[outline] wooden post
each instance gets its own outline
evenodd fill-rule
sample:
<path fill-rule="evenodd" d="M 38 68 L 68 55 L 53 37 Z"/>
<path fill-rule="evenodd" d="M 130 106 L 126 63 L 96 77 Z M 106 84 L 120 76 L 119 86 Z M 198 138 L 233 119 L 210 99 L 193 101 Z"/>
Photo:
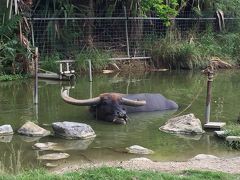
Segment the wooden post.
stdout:
<path fill-rule="evenodd" d="M 210 117 L 211 101 L 211 93 L 213 78 L 213 67 L 211 65 L 208 67 L 208 71 L 207 74 L 208 72 L 207 76 L 208 74 L 207 89 L 206 104 L 205 111 L 205 121 L 207 125 L 210 121 Z"/>
<path fill-rule="evenodd" d="M 34 61 L 35 72 L 35 76 L 34 91 L 34 104 L 38 104 L 38 47 L 36 47 L 35 50 L 35 54 L 33 55 Z"/>
<path fill-rule="evenodd" d="M 89 65 L 89 82 L 92 82 L 92 66 L 90 58 L 88 61 Z"/>
<path fill-rule="evenodd" d="M 211 103 L 211 99 L 212 91 L 211 93 L 212 87 L 213 77 L 214 71 L 213 73 L 214 68 L 213 70 L 213 66 L 211 63 L 208 67 L 207 72 L 208 77 L 207 86 L 207 93 L 206 100 L 205 117 L 205 121 L 204 128 L 211 129 L 220 129 L 227 124 L 224 122 L 210 122 L 210 115 Z"/>

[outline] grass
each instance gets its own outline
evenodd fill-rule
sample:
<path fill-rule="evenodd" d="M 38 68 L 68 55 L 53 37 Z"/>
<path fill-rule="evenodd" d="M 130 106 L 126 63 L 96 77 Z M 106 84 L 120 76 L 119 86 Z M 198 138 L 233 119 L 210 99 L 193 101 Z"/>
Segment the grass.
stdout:
<path fill-rule="evenodd" d="M 61 59 L 61 57 L 59 53 L 55 53 L 51 54 L 52 55 L 42 57 L 40 63 L 41 61 L 40 68 L 44 70 L 53 72 L 58 73 L 59 71 L 59 65 L 56 61 L 62 60 Z"/>
<path fill-rule="evenodd" d="M 4 174 L 0 175 L 0 179 L 5 180 L 10 180 L 19 179 L 23 180 L 36 179 L 41 180 L 54 179 L 58 180 L 65 179 L 73 180 L 77 179 L 92 180 L 144 180 L 148 179 L 155 180 L 159 180 L 163 179 L 165 180 L 170 179 L 168 180 L 176 179 L 193 180 L 212 179 L 210 180 L 219 179 L 224 179 L 222 180 L 229 179 L 239 179 L 240 175 L 223 173 L 221 172 L 197 171 L 184 171 L 176 174 L 172 173 L 167 173 L 148 171 L 137 171 L 127 170 L 119 168 L 105 167 L 100 168 L 92 169 L 80 171 L 78 172 L 68 173 L 61 175 L 51 174 L 44 170 L 43 169 L 37 170 L 26 171 L 20 174 L 16 175 L 12 175 Z"/>
<path fill-rule="evenodd" d="M 0 82 L 3 81 L 12 81 L 20 79 L 23 79 L 27 77 L 28 76 L 24 75 L 17 74 L 15 75 L 0 75 Z"/>
<path fill-rule="evenodd" d="M 212 57 L 217 57 L 225 61 L 236 65 L 240 64 L 240 56 L 238 52 L 240 51 L 240 34 L 236 33 L 216 34 L 210 32 L 205 34 L 197 35 L 189 35 L 189 38 L 170 38 L 167 36 L 156 41 L 148 49 L 150 49 L 154 62 L 158 68 L 164 66 L 168 68 L 177 69 L 198 69 L 205 68 L 208 64 Z"/>
<path fill-rule="evenodd" d="M 225 135 L 226 136 L 240 136 L 240 124 L 230 124 L 224 127 Z"/>
<path fill-rule="evenodd" d="M 240 136 L 240 124 L 230 124 L 226 126 L 225 126 L 223 130 L 225 131 L 224 135 L 225 137 L 230 136 Z M 238 141 L 231 141 L 233 142 L 228 142 L 227 145 L 233 149 L 238 149 L 239 151 L 240 147 L 240 142 Z"/>
<path fill-rule="evenodd" d="M 89 66 L 88 62 L 89 58 L 91 61 L 93 70 L 97 71 L 104 68 L 105 67 L 109 64 L 110 60 L 109 61 L 110 56 L 111 55 L 103 51 L 96 49 L 92 48 L 94 49 L 86 49 L 80 52 L 75 55 L 76 63 L 76 70 L 79 71 L 84 71 L 88 70 Z"/>

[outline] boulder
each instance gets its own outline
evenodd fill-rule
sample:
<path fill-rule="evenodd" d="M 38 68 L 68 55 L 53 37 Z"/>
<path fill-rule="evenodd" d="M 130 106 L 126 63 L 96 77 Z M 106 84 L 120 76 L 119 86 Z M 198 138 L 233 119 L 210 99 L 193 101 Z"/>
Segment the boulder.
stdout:
<path fill-rule="evenodd" d="M 30 136 L 42 137 L 50 135 L 50 131 L 44 129 L 34 123 L 29 121 L 30 122 L 26 122 L 18 131 L 18 133 L 23 135 Z"/>
<path fill-rule="evenodd" d="M 193 113 L 189 114 L 173 118 L 169 119 L 164 125 L 159 128 L 162 131 L 171 133 L 188 134 L 203 134 L 204 132 L 204 130 L 202 128 L 201 121 L 197 118 L 196 118 Z"/>
<path fill-rule="evenodd" d="M 151 154 L 155 153 L 151 150 L 138 145 L 134 145 L 132 146 L 126 148 L 126 149 L 128 153 L 137 154 Z"/>
<path fill-rule="evenodd" d="M 4 125 L 0 126 L 0 135 L 12 135 L 13 134 L 13 130 L 11 126 L 12 125 Z"/>
<path fill-rule="evenodd" d="M 65 159 L 69 157 L 70 155 L 66 153 L 50 153 L 52 154 L 47 154 L 39 156 L 37 159 L 42 160 L 56 160 Z"/>
<path fill-rule="evenodd" d="M 83 123 L 71 122 L 63 121 L 65 122 L 56 122 L 52 124 L 52 127 L 56 135 L 57 135 L 66 139 L 86 139 L 95 137 L 96 135 L 93 129 L 88 125 Z"/>

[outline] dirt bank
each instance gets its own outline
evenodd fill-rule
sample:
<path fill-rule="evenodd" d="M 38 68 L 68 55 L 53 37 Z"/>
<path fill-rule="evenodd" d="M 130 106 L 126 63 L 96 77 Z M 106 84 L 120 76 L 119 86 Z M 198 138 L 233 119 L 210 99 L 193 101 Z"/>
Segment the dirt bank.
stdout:
<path fill-rule="evenodd" d="M 77 163 L 75 164 L 66 164 L 51 170 L 53 172 L 59 174 L 67 172 L 71 172 L 76 171 L 87 168 L 106 166 L 115 167 L 119 167 L 132 170 L 132 169 L 137 170 L 148 170 L 166 172 L 176 172 L 186 170 L 198 170 L 219 171 L 229 173 L 240 173 L 240 157 L 231 158 L 227 159 L 223 158 L 213 158 L 209 157 L 211 158 L 206 158 L 200 159 L 194 158 L 187 161 L 181 162 L 154 162 L 148 159 L 144 158 L 138 158 L 132 159 L 128 161 L 121 161 L 103 162 L 105 163 L 98 162 L 86 164 Z"/>

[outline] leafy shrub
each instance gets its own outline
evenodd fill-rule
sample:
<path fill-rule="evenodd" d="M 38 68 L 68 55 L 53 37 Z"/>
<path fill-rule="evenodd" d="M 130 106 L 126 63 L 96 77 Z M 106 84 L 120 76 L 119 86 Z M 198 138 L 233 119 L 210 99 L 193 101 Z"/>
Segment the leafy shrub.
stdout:
<path fill-rule="evenodd" d="M 53 72 L 58 73 L 59 71 L 59 63 L 56 62 L 62 59 L 61 58 L 61 57 L 59 53 L 52 53 L 51 55 L 42 57 L 40 63 L 40 68 L 44 70 Z"/>
<path fill-rule="evenodd" d="M 76 70 L 79 71 L 86 71 L 88 68 L 89 67 L 88 60 L 91 60 L 93 70 L 99 70 L 105 67 L 110 62 L 109 57 L 110 59 L 110 55 L 100 50 L 96 49 L 86 49 L 79 53 L 77 53 L 75 58 L 76 60 Z"/>

